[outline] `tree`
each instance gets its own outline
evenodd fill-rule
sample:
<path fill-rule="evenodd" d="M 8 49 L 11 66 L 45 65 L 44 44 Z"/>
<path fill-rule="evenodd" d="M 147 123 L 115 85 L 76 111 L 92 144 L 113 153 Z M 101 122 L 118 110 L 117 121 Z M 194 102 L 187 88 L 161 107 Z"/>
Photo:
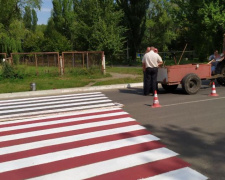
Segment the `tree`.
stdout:
<path fill-rule="evenodd" d="M 42 46 L 42 50 L 45 51 L 49 52 L 53 51 L 60 52 L 67 51 L 72 49 L 71 41 L 69 40 L 63 35 L 55 29 L 55 25 L 53 19 L 50 18 L 48 24 L 44 33 L 44 40 Z"/>
<path fill-rule="evenodd" d="M 24 38 L 25 32 L 25 28 L 23 22 L 21 21 L 23 12 L 26 6 L 29 6 L 33 8 L 40 8 L 41 0 L 1 0 L 0 3 L 0 27 L 1 31 L 0 36 L 0 50 L 3 52 L 8 52 L 6 53 L 22 51 L 22 41 Z"/>
<path fill-rule="evenodd" d="M 32 25 L 31 30 L 34 32 L 36 30 L 38 19 L 36 11 L 33 9 L 32 10 Z"/>
<path fill-rule="evenodd" d="M 149 5 L 147 12 L 146 29 L 144 37 L 142 43 L 141 43 L 143 51 L 145 50 L 147 46 L 153 46 L 157 47 L 161 51 L 166 51 L 168 50 L 171 43 L 171 41 L 176 39 L 176 27 L 174 23 L 171 14 L 172 9 L 173 11 L 173 6 L 171 6 L 171 3 L 166 0 L 152 0 Z"/>
<path fill-rule="evenodd" d="M 31 8 L 36 8 L 40 9 L 40 6 L 42 2 L 42 0 L 1 0 L 0 3 L 0 23 L 1 23 L 7 28 L 12 21 L 16 19 L 21 19 L 22 15 L 22 13 L 24 10 L 26 6 L 33 7 Z"/>
<path fill-rule="evenodd" d="M 73 1 L 71 0 L 54 0 L 52 1 L 53 5 L 53 11 L 52 16 L 54 23 L 55 29 L 60 33 L 69 39 L 71 38 L 71 26 L 73 23 L 72 21 L 74 20 L 73 5 Z"/>
<path fill-rule="evenodd" d="M 27 29 L 31 29 L 32 25 L 32 18 L 31 11 L 30 7 L 26 6 L 25 8 L 25 12 L 23 18 L 24 24 Z"/>
<path fill-rule="evenodd" d="M 132 59 L 132 61 L 136 61 L 136 52 L 139 50 L 142 39 L 143 38 L 146 26 L 146 12 L 149 5 L 149 0 L 116 0 L 116 1 L 120 8 L 121 9 L 124 11 L 125 15 L 124 19 L 124 23 L 128 30 L 127 37 L 127 42 L 129 46 Z"/>
<path fill-rule="evenodd" d="M 76 0 L 78 1 L 74 1 L 74 10 L 76 17 L 76 23 L 74 27 L 74 31 L 75 47 L 78 50 L 99 50 L 104 51 L 106 55 L 110 56 L 122 51 L 123 49 L 124 39 L 123 35 L 126 29 L 122 25 L 121 27 L 121 22 L 123 15 L 122 11 L 116 10 L 116 6 L 113 0 L 107 0 L 103 1 L 99 0 L 90 0 L 80 1 Z"/>
<path fill-rule="evenodd" d="M 204 60 L 208 54 L 212 52 L 216 48 L 222 47 L 222 35 L 225 30 L 225 19 L 224 12 L 225 14 L 224 3 L 220 0 L 203 0 L 205 1 L 199 0 L 171 0 L 177 7 L 176 11 L 174 11 L 174 19 L 179 26 L 180 34 L 184 35 L 189 43 L 192 44 L 194 49 L 199 56 L 200 60 Z"/>

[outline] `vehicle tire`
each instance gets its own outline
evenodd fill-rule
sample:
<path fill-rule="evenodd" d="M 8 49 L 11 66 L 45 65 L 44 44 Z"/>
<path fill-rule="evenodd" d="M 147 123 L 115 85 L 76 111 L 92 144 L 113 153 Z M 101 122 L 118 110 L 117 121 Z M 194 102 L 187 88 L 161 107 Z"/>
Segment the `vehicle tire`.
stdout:
<path fill-rule="evenodd" d="M 168 92 L 173 92 L 175 89 L 176 91 L 176 89 L 178 86 L 178 84 L 174 85 L 161 84 L 164 90 Z"/>
<path fill-rule="evenodd" d="M 198 92 L 201 86 L 201 80 L 196 74 L 192 73 L 188 74 L 182 79 L 182 88 L 186 93 L 190 95 L 195 94 Z"/>
<path fill-rule="evenodd" d="M 225 61 L 222 61 L 219 63 L 218 64 L 215 71 L 216 71 L 216 74 L 225 74 Z M 225 77 L 221 77 L 217 78 L 218 85 L 219 83 L 221 86 L 225 86 Z"/>

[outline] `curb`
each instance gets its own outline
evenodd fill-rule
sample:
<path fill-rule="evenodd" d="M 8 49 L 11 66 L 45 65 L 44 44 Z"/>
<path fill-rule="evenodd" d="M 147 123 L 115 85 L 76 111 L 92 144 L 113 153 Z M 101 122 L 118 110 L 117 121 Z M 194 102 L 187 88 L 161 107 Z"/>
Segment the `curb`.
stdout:
<path fill-rule="evenodd" d="M 107 90 L 123 88 L 123 89 L 126 88 L 143 87 L 143 81 L 142 83 L 138 83 L 122 84 L 111 85 L 101 86 L 84 87 L 76 88 L 59 89 L 49 90 L 31 91 L 24 92 L 6 93 L 0 94 L 0 99 L 9 99 L 26 97 L 43 96 L 52 95 L 72 93 L 92 91 Z"/>

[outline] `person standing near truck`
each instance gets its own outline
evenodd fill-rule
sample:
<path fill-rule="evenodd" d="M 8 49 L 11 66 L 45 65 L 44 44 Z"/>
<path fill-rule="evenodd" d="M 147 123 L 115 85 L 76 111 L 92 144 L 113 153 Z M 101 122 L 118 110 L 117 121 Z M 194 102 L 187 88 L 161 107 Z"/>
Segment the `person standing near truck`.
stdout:
<path fill-rule="evenodd" d="M 212 54 L 209 58 L 209 63 L 207 64 L 211 64 L 211 72 L 213 76 L 215 74 L 215 70 L 218 63 L 223 60 L 223 58 L 220 54 L 219 56 L 218 50 L 216 50 L 215 49 L 214 54 Z"/>
<path fill-rule="evenodd" d="M 162 64 L 164 64 L 163 63 L 162 59 L 160 55 L 154 52 L 155 48 L 154 47 L 150 47 L 150 51 L 144 55 L 142 63 L 143 63 L 143 71 L 145 71 L 146 81 L 146 87 L 144 89 L 144 95 L 149 95 L 149 92 L 152 90 L 154 96 L 154 93 L 157 88 L 157 82 L 158 66 Z"/>
<path fill-rule="evenodd" d="M 145 94 L 147 86 L 148 86 L 146 80 L 146 74 L 144 66 L 143 68 L 143 94 Z M 147 47 L 145 53 L 145 54 L 149 52 L 150 52 L 150 47 Z M 142 65 L 143 63 L 143 57 L 142 59 Z"/>

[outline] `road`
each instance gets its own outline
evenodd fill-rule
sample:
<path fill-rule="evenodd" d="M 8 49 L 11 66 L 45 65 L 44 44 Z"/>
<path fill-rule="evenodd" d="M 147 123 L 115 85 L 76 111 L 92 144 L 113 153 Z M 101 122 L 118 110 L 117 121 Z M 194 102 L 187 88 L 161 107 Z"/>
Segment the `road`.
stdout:
<path fill-rule="evenodd" d="M 115 102 L 121 103 L 124 105 L 123 109 L 127 112 L 142 125 L 144 126 L 156 136 L 162 139 L 160 141 L 170 149 L 180 154 L 180 157 L 184 160 L 190 163 L 192 168 L 203 174 L 211 179 L 221 180 L 225 180 L 225 99 L 225 87 L 220 87 L 216 84 L 216 92 L 220 95 L 217 97 L 208 96 L 212 92 L 212 88 L 208 86 L 208 82 L 204 81 L 200 91 L 195 95 L 185 95 L 180 87 L 173 93 L 166 93 L 163 89 L 159 89 L 158 96 L 159 102 L 162 107 L 160 108 L 151 108 L 153 101 L 153 96 L 142 96 L 142 88 L 118 89 L 120 90 L 103 91 L 104 94 Z"/>
<path fill-rule="evenodd" d="M 20 180 L 25 179 L 38 179 L 42 180 L 47 179 L 61 180 L 80 179 L 112 179 L 135 180 L 139 179 L 158 180 L 164 179 L 203 180 L 208 179 L 195 170 L 189 167 L 190 164 L 182 160 L 175 151 L 171 151 L 165 145 L 161 143 L 159 138 L 152 134 L 142 126 L 128 113 L 121 109 L 120 104 L 116 103 L 100 92 L 90 92 L 92 93 L 69 94 L 5 100 L 0 100 L 0 179 Z M 150 107 L 146 105 L 148 111 Z M 146 124 L 146 128 L 151 128 Z"/>

